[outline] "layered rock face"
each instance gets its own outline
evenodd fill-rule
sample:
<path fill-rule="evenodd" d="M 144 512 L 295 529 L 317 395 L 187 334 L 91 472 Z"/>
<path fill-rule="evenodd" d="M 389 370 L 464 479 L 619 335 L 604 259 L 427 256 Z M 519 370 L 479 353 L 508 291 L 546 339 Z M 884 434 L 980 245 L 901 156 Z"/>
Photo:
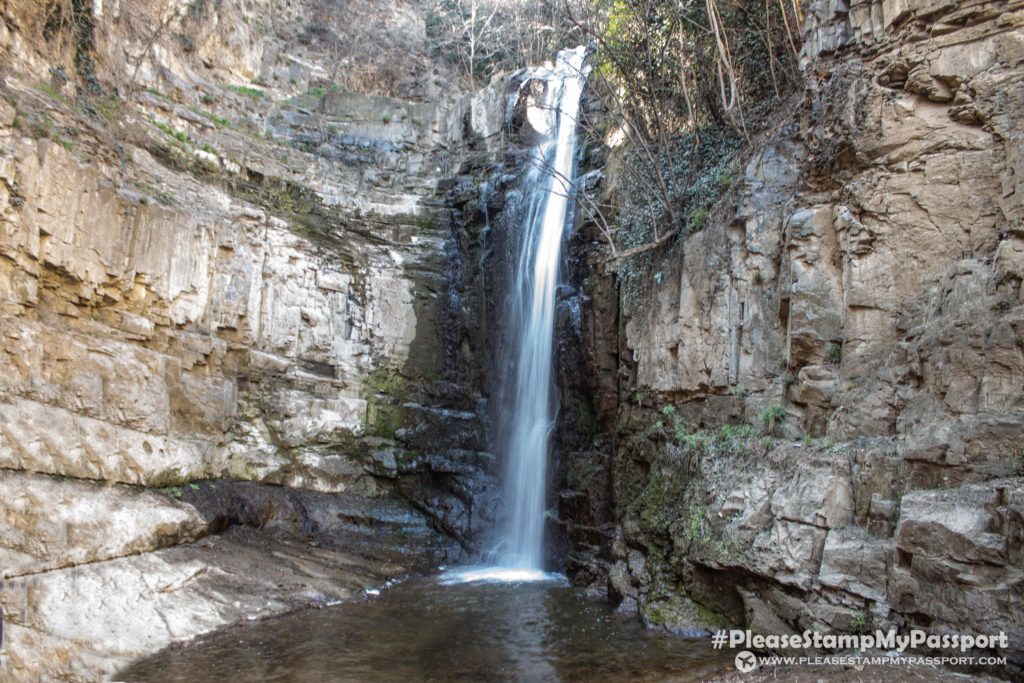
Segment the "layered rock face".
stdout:
<path fill-rule="evenodd" d="M 470 112 L 472 100 L 442 89 L 446 75 L 425 60 L 421 21 L 408 10 L 350 6 L 349 11 L 373 10 L 374 29 L 408 42 L 388 45 L 376 63 L 330 32 L 354 25 L 331 20 L 332 2 L 121 2 L 54 3 L 46 15 L 35 3 L 8 3 L 0 12 L 6 74 L 0 104 L 0 469 L 0 563 L 4 634 L 0 680 L 93 680 L 150 651 L 219 626 L 288 609 L 346 599 L 417 567 L 456 560 L 489 523 L 494 459 L 487 451 L 483 382 L 488 331 L 477 322 L 481 293 L 479 245 L 457 219 L 447 177 L 497 155 L 495 111 Z M 400 78 L 388 76 L 397 49 L 409 63 Z"/>
<path fill-rule="evenodd" d="M 1004 630 L 1010 634 L 1016 668 L 1022 666 L 1024 568 L 1022 564 L 1024 392 L 1022 137 L 1024 133 L 1024 8 L 1017 2 L 815 2 L 809 10 L 803 59 L 806 89 L 780 113 L 780 126 L 755 144 L 726 208 L 656 262 L 646 295 L 608 310 L 614 289 L 610 277 L 594 282 L 583 330 L 596 407 L 614 442 L 614 453 L 597 467 L 593 451 L 572 452 L 562 509 L 577 547 L 568 564 L 581 581 L 604 585 L 628 608 L 639 608 L 647 621 L 673 628 L 711 627 L 721 619 L 769 632 L 920 626 L 939 632 Z"/>

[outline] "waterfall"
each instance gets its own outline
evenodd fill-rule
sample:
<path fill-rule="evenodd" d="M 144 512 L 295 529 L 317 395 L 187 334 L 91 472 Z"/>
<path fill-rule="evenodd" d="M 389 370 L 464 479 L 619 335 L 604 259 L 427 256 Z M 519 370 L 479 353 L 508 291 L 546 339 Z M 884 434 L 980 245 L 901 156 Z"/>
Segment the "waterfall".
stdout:
<path fill-rule="evenodd" d="M 441 577 L 442 584 L 479 581 L 565 580 L 561 576 L 543 572 L 543 545 L 547 471 L 550 438 L 555 422 L 552 377 L 555 308 L 561 243 L 566 224 L 571 220 L 577 125 L 580 101 L 588 69 L 585 63 L 587 47 L 561 50 L 554 66 L 533 70 L 525 84 L 545 83 L 541 93 L 528 95 L 526 118 L 540 139 L 531 151 L 522 187 L 525 199 L 518 254 L 513 265 L 511 286 L 505 313 L 506 338 L 504 366 L 512 370 L 498 394 L 502 396 L 499 431 L 505 438 L 502 451 L 506 462 L 505 494 L 508 516 L 496 555 L 498 565 L 447 570 Z"/>
<path fill-rule="evenodd" d="M 547 83 L 543 95 L 528 102 L 527 121 L 543 136 L 532 151 L 525 189 L 528 194 L 506 323 L 511 342 L 507 350 L 513 371 L 508 404 L 503 407 L 504 433 L 509 434 L 505 452 L 506 463 L 505 498 L 509 511 L 501 564 L 511 568 L 533 571 L 542 570 L 546 480 L 550 438 L 556 418 L 552 392 L 552 370 L 556 293 L 562 237 L 566 223 L 571 217 L 572 178 L 574 174 L 578 110 L 585 77 L 585 47 L 560 51 L 555 66 L 535 76 Z"/>

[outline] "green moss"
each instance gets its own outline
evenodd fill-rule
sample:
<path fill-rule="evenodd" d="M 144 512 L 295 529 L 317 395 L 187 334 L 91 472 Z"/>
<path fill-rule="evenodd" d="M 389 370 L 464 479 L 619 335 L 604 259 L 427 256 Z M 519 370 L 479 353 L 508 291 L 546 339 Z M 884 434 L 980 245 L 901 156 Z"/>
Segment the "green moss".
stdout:
<path fill-rule="evenodd" d="M 702 505 L 691 502 L 688 512 L 688 525 L 686 531 L 686 539 L 691 542 L 703 540 L 705 534 L 704 525 L 707 514 L 707 509 Z"/>
<path fill-rule="evenodd" d="M 408 392 L 408 380 L 397 370 L 382 367 L 375 370 L 362 380 L 364 398 L 371 397 L 376 394 L 382 394 L 392 397 L 398 401 L 404 401 Z"/>
<path fill-rule="evenodd" d="M 591 441 L 596 437 L 599 428 L 597 415 L 589 399 L 584 396 L 579 396 L 577 401 L 579 418 L 578 421 L 578 427 L 587 442 Z"/>
<path fill-rule="evenodd" d="M 352 263 L 351 239 L 342 239 L 338 236 L 351 226 L 348 219 L 343 216 L 340 208 L 327 206 L 313 189 L 280 177 L 266 176 L 243 165 L 240 173 L 227 173 L 208 164 L 198 162 L 194 156 L 174 147 L 156 142 L 148 150 L 168 166 L 189 173 L 209 184 L 217 184 L 233 196 L 261 207 L 285 221 L 293 232 L 329 250 L 344 264 Z"/>
<path fill-rule="evenodd" d="M 406 418 L 404 409 L 400 406 L 371 400 L 368 404 L 367 411 L 367 422 L 366 433 L 371 436 L 386 438 L 393 438 L 396 431 L 405 426 Z"/>
<path fill-rule="evenodd" d="M 675 467 L 659 466 L 652 469 L 647 478 L 645 488 L 627 508 L 626 515 L 634 519 L 638 525 L 642 541 L 650 548 L 659 550 L 663 554 L 669 552 L 673 544 L 672 537 L 677 524 L 690 512 L 687 508 L 687 492 L 690 481 L 685 471 Z"/>
<path fill-rule="evenodd" d="M 688 597 L 682 588 L 656 586 L 652 591 L 643 612 L 645 621 L 652 624 L 671 627 L 726 628 L 730 627 L 731 623 L 727 618 L 707 608 Z"/>
<path fill-rule="evenodd" d="M 582 490 L 588 487 L 590 483 L 603 469 L 603 464 L 600 460 L 592 458 L 581 458 L 579 462 L 572 463 L 568 469 L 567 474 L 567 478 L 570 488 L 574 490 Z"/>

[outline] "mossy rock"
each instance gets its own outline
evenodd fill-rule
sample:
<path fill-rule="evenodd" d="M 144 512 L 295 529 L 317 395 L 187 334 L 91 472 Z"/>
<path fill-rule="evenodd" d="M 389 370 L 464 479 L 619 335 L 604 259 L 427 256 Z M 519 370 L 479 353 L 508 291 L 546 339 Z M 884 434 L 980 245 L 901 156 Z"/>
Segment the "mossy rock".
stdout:
<path fill-rule="evenodd" d="M 665 589 L 652 592 L 642 612 L 642 618 L 646 626 L 662 629 L 675 634 L 691 637 L 700 637 L 717 630 L 731 626 L 727 618 L 695 602 L 679 589 Z"/>
<path fill-rule="evenodd" d="M 371 401 L 368 406 L 367 415 L 367 427 L 366 431 L 368 435 L 385 438 L 392 438 L 396 432 L 406 424 L 406 418 L 405 411 L 401 406 L 380 402 Z"/>

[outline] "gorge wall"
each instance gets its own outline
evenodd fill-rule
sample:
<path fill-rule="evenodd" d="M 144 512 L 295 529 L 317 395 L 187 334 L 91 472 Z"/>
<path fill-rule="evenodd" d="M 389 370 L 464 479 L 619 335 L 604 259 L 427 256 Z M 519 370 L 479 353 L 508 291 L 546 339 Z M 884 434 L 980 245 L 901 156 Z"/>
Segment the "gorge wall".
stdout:
<path fill-rule="evenodd" d="M 488 447 L 501 305 L 517 213 L 516 170 L 523 161 L 504 108 L 520 77 L 497 78 L 474 97 L 454 91 L 445 65 L 432 59 L 413 4 L 304 0 L 52 0 L 0 0 L 0 520 L 1 680 L 95 680 L 176 640 L 298 607 L 331 604 L 476 550 L 494 519 L 495 461 Z M 1024 4 L 1007 0 L 834 0 L 809 7 L 803 52 L 804 90 L 777 111 L 777 124 L 750 144 L 724 201 L 701 229 L 658 252 L 642 293 L 626 295 L 587 223 L 569 233 L 559 315 L 558 517 L 550 522 L 570 576 L 656 627 L 688 633 L 730 622 L 769 632 L 922 626 L 934 631 L 1004 630 L 1023 643 L 1024 529 L 1024 242 L 1021 138 L 1024 131 Z M 592 145 L 583 170 L 601 167 L 605 153 Z"/>
<path fill-rule="evenodd" d="M 770 634 L 921 626 L 935 632 L 1008 632 L 1014 667 L 1024 666 L 1024 552 L 1024 314 L 1021 285 L 1023 276 L 1024 7 L 1020 2 L 855 0 L 810 4 L 802 56 L 804 90 L 779 110 L 773 130 L 753 142 L 728 195 L 704 227 L 657 255 L 642 294 L 630 298 L 618 290 L 602 251 L 581 239 L 575 253 L 590 260 L 593 274 L 581 287 L 582 321 L 576 328 L 586 370 L 566 375 L 591 402 L 600 426 L 581 444 L 578 429 L 563 429 L 565 483 L 559 500 L 565 532 L 573 544 L 567 567 L 577 582 L 612 597 L 653 625 L 683 632 L 733 622 Z"/>
<path fill-rule="evenodd" d="M 428 57 L 422 18 L 409 8 L 376 3 L 120 0 L 40 3 L 12 1 L 0 4 L 3 82 L 0 86 L 0 504 L 0 602 L 3 606 L 2 680 L 95 680 L 176 640 L 304 605 L 333 604 L 416 570 L 458 560 L 492 522 L 493 460 L 486 437 L 487 326 L 481 325 L 483 245 L 461 218 L 460 182 L 500 156 L 501 107 L 486 106 L 449 88 L 452 75 Z"/>

